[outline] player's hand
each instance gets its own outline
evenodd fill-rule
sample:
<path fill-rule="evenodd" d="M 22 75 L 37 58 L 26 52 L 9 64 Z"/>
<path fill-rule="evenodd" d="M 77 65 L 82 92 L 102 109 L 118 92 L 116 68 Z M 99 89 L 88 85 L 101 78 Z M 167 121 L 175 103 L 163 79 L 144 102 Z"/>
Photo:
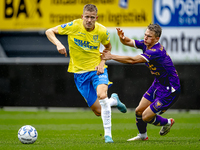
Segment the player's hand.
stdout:
<path fill-rule="evenodd" d="M 57 47 L 57 49 L 60 54 L 64 54 L 66 58 L 67 56 L 66 48 L 61 44 L 58 44 Z"/>
<path fill-rule="evenodd" d="M 116 28 L 117 32 L 118 35 L 120 39 L 124 40 L 125 38 L 123 30 L 119 29 L 121 28 Z"/>
<path fill-rule="evenodd" d="M 97 75 L 105 73 L 104 72 L 104 66 L 100 65 L 99 65 L 95 67 L 96 72 L 97 70 Z"/>
<path fill-rule="evenodd" d="M 102 61 L 103 60 L 108 60 L 112 59 L 112 56 L 110 51 L 103 50 L 105 51 L 99 53 L 103 54 L 101 56 Z"/>

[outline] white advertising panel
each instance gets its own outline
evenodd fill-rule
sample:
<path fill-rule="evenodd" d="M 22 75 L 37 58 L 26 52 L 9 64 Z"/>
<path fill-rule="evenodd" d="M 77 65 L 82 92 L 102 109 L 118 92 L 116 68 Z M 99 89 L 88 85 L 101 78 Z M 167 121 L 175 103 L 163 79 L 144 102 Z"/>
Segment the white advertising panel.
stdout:
<path fill-rule="evenodd" d="M 159 42 L 164 46 L 167 52 L 170 56 L 174 62 L 187 63 L 196 63 L 200 62 L 200 28 L 176 28 L 168 27 L 170 28 L 164 27 L 166 28 L 163 28 L 162 34 Z M 138 49 L 136 49 L 132 47 L 124 46 L 120 41 L 115 28 L 109 28 L 110 36 L 111 37 L 112 51 L 113 54 L 134 56 L 142 53 L 142 51 Z M 146 29 L 147 28 L 121 28 L 124 32 L 125 36 L 126 36 L 132 39 L 143 39 L 144 33 Z"/>

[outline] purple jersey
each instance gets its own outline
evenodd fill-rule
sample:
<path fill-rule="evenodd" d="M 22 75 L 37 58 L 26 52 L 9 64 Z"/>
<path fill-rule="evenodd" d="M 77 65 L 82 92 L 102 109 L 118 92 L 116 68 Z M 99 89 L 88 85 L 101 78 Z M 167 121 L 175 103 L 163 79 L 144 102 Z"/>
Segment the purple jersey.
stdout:
<path fill-rule="evenodd" d="M 176 70 L 171 59 L 167 53 L 165 49 L 160 43 L 156 43 L 151 49 L 147 49 L 146 45 L 144 44 L 144 40 L 138 41 L 139 40 L 135 40 L 135 46 L 138 48 L 143 50 L 143 54 L 141 54 L 147 61 L 146 65 L 150 70 L 153 75 L 154 75 L 155 79 L 153 83 L 157 90 L 161 92 L 170 92 L 170 93 L 180 88 L 180 83 L 178 75 Z"/>

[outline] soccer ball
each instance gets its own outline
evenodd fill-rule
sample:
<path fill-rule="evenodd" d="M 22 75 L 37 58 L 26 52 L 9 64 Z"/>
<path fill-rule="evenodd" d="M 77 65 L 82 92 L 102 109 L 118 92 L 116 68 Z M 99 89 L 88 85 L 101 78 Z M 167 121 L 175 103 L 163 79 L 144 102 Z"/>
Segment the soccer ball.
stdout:
<path fill-rule="evenodd" d="M 27 144 L 31 144 L 35 142 L 37 140 L 38 134 L 36 130 L 33 126 L 29 125 L 24 125 L 26 126 L 23 126 L 19 129 L 18 134 L 18 139 L 22 142 L 20 143 Z"/>

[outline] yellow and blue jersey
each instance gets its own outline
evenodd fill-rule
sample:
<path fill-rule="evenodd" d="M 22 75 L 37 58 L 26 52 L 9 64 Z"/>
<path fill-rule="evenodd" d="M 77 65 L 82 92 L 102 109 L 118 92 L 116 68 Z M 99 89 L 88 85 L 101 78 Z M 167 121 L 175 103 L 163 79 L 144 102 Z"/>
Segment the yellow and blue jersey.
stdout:
<path fill-rule="evenodd" d="M 99 47 L 100 49 L 100 43 L 104 44 L 102 45 L 107 45 L 110 41 L 109 33 L 105 27 L 97 22 L 95 22 L 95 28 L 93 31 L 89 32 L 84 28 L 82 19 L 78 19 L 68 23 L 59 26 L 58 29 L 58 33 L 61 35 L 68 35 L 68 42 L 69 48 L 70 60 L 68 70 L 68 72 L 77 73 L 85 72 L 90 71 L 94 71 L 96 66 L 98 66 L 100 62 L 101 61 Z M 105 68 L 107 67 L 105 64 Z"/>

